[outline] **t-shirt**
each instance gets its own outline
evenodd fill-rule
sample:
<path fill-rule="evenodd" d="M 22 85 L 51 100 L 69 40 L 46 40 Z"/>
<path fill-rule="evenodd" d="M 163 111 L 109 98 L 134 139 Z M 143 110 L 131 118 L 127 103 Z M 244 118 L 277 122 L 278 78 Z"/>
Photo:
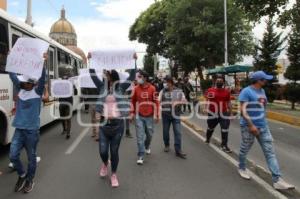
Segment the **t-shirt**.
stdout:
<path fill-rule="evenodd" d="M 208 89 L 205 96 L 209 103 L 209 111 L 215 113 L 224 113 L 228 111 L 228 103 L 230 102 L 231 98 L 230 93 L 227 89 L 223 88 L 217 88 L 213 87 Z"/>
<path fill-rule="evenodd" d="M 103 116 L 106 118 L 112 119 L 113 118 L 119 118 L 120 116 L 120 111 L 119 111 L 116 99 L 114 95 L 108 95 L 105 100 L 104 107 L 104 111 Z"/>
<path fill-rule="evenodd" d="M 247 102 L 249 103 L 246 108 L 247 108 L 247 112 L 251 119 L 251 120 L 256 127 L 260 128 L 264 128 L 267 124 L 266 116 L 266 112 L 267 98 L 264 89 L 256 89 L 251 86 L 247 86 L 249 87 L 244 88 L 240 94 L 239 99 L 240 102 Z M 243 126 L 247 126 L 248 124 L 246 120 L 242 117 L 241 116 L 240 125 Z"/>

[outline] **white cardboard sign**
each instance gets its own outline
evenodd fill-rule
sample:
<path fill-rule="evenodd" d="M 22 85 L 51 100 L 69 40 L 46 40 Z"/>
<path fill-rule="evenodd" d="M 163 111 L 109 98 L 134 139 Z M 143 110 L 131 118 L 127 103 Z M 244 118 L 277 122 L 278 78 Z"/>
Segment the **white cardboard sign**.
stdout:
<path fill-rule="evenodd" d="M 73 85 L 71 81 L 67 80 L 52 80 L 51 83 L 51 94 L 53 97 L 60 98 L 67 98 L 72 96 L 73 94 Z"/>
<path fill-rule="evenodd" d="M 89 69 L 80 69 L 79 74 L 80 72 L 80 74 L 78 78 L 78 83 L 80 88 L 96 88 L 96 87 L 93 81 L 92 82 L 91 76 L 89 72 Z M 97 71 L 96 72 L 97 76 L 102 82 L 103 80 L 103 74 L 101 72 Z"/>
<path fill-rule="evenodd" d="M 107 69 L 105 70 L 120 69 L 130 69 L 135 67 L 135 58 L 134 60 L 135 51 L 131 49 L 129 50 L 99 50 L 91 52 L 90 65 L 90 67 L 96 69 L 100 70 Z"/>
<path fill-rule="evenodd" d="M 49 48 L 49 44 L 46 42 L 42 40 L 34 38 L 19 38 L 15 44 L 7 58 L 6 71 L 25 75 L 31 78 L 38 80 L 41 76 L 44 63 L 44 61 L 43 54 L 46 53 L 48 48 Z"/>

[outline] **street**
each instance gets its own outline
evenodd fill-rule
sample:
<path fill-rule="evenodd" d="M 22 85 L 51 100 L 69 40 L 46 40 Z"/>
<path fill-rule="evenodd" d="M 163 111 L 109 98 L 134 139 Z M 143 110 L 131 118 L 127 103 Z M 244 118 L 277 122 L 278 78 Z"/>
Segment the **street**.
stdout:
<path fill-rule="evenodd" d="M 98 151 L 98 143 L 94 142 L 90 136 L 91 132 L 86 130 L 86 127 L 79 126 L 76 121 L 78 114 L 81 114 L 85 121 L 88 119 L 88 115 L 83 113 L 78 113 L 73 117 L 72 136 L 69 141 L 65 140 L 64 136 L 60 135 L 62 129 L 59 122 L 54 122 L 46 127 L 42 128 L 40 141 L 38 149 L 38 154 L 42 159 L 38 166 L 36 179 L 36 185 L 33 192 L 25 196 L 21 193 L 14 193 L 13 188 L 17 178 L 16 173 L 11 173 L 7 167 L 8 161 L 8 149 L 0 155 L 0 168 L 5 172 L 0 178 L 0 198 L 26 198 L 39 199 L 56 198 L 60 199 L 67 198 L 77 199 L 87 198 L 91 199 L 96 198 L 139 198 L 151 199 L 155 198 L 162 199 L 180 199 L 185 198 L 194 199 L 219 198 L 242 199 L 273 198 L 264 188 L 257 184 L 254 180 L 246 181 L 240 178 L 235 167 L 196 137 L 189 132 L 186 128 L 182 128 L 183 132 L 183 145 L 184 149 L 188 154 L 188 159 L 184 160 L 177 158 L 172 150 L 169 154 L 163 153 L 162 136 L 162 128 L 161 124 L 156 126 L 151 155 L 147 157 L 144 167 L 136 164 L 136 139 L 123 138 L 120 150 L 120 163 L 118 172 L 121 186 L 117 189 L 112 189 L 108 179 L 100 179 L 98 175 L 98 170 L 101 163 Z M 131 131 L 135 133 L 134 125 L 131 125 Z M 77 142 L 79 137 L 84 138 L 79 142 Z M 79 136 L 81 132 L 85 136 Z"/>
<path fill-rule="evenodd" d="M 279 163 L 283 173 L 284 178 L 286 178 L 289 182 L 293 183 L 296 187 L 300 187 L 300 155 L 300 147 L 299 149 L 300 137 L 299 128 L 287 124 L 271 121 L 269 121 L 269 125 L 274 139 L 275 148 Z M 236 119 L 231 122 L 229 137 L 229 145 L 236 154 L 240 153 L 239 152 L 240 142 L 241 137 L 239 121 Z M 253 160 L 257 164 L 264 168 L 268 171 L 267 167 L 266 162 L 259 144 L 256 141 L 249 154 L 248 159 Z M 195 117 L 193 117 L 191 121 L 194 125 L 201 128 L 206 132 L 207 125 L 205 120 L 200 120 Z M 215 130 L 214 136 L 219 139 L 221 139 L 220 129 L 219 125 Z"/>

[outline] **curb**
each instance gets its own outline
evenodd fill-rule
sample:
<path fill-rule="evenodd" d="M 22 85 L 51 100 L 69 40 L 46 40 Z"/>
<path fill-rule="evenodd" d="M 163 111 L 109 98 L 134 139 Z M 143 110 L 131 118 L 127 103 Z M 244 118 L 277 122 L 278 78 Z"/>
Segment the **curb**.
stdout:
<path fill-rule="evenodd" d="M 271 111 L 267 111 L 267 118 L 270 119 L 281 122 L 285 123 L 299 127 L 300 127 L 300 117 L 291 116 L 289 115 L 276 112 Z"/>
<path fill-rule="evenodd" d="M 252 179 L 264 188 L 277 199 L 286 199 L 290 198 L 293 199 L 300 198 L 300 192 L 296 189 L 291 191 L 293 192 L 291 194 L 290 190 L 281 192 L 274 189 L 270 184 L 267 179 L 270 175 L 270 173 L 264 168 L 259 165 L 258 165 L 252 160 L 248 159 L 249 169 L 247 169 L 250 174 Z M 231 156 L 228 154 L 219 149 L 218 144 L 220 144 L 220 140 L 216 139 L 217 138 L 212 138 L 212 141 L 210 145 L 213 149 L 223 157 L 226 159 L 235 166 L 237 167 L 238 163 L 237 159 L 238 155 L 234 152 L 232 153 L 233 155 Z M 183 125 L 183 126 L 189 130 L 196 136 L 204 142 L 205 140 L 205 136 L 204 138 L 203 133 L 205 133 L 205 130 L 197 125 L 191 123 L 187 120 L 182 119 Z"/>

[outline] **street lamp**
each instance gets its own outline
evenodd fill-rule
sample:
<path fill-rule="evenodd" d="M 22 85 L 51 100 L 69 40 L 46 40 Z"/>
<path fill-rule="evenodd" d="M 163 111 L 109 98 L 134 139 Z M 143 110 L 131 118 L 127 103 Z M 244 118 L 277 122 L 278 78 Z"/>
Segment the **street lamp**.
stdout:
<path fill-rule="evenodd" d="M 225 67 L 229 66 L 228 59 L 228 29 L 227 24 L 228 26 L 227 21 L 227 0 L 224 0 L 224 18 L 225 34 L 225 43 L 224 47 L 225 53 Z"/>

